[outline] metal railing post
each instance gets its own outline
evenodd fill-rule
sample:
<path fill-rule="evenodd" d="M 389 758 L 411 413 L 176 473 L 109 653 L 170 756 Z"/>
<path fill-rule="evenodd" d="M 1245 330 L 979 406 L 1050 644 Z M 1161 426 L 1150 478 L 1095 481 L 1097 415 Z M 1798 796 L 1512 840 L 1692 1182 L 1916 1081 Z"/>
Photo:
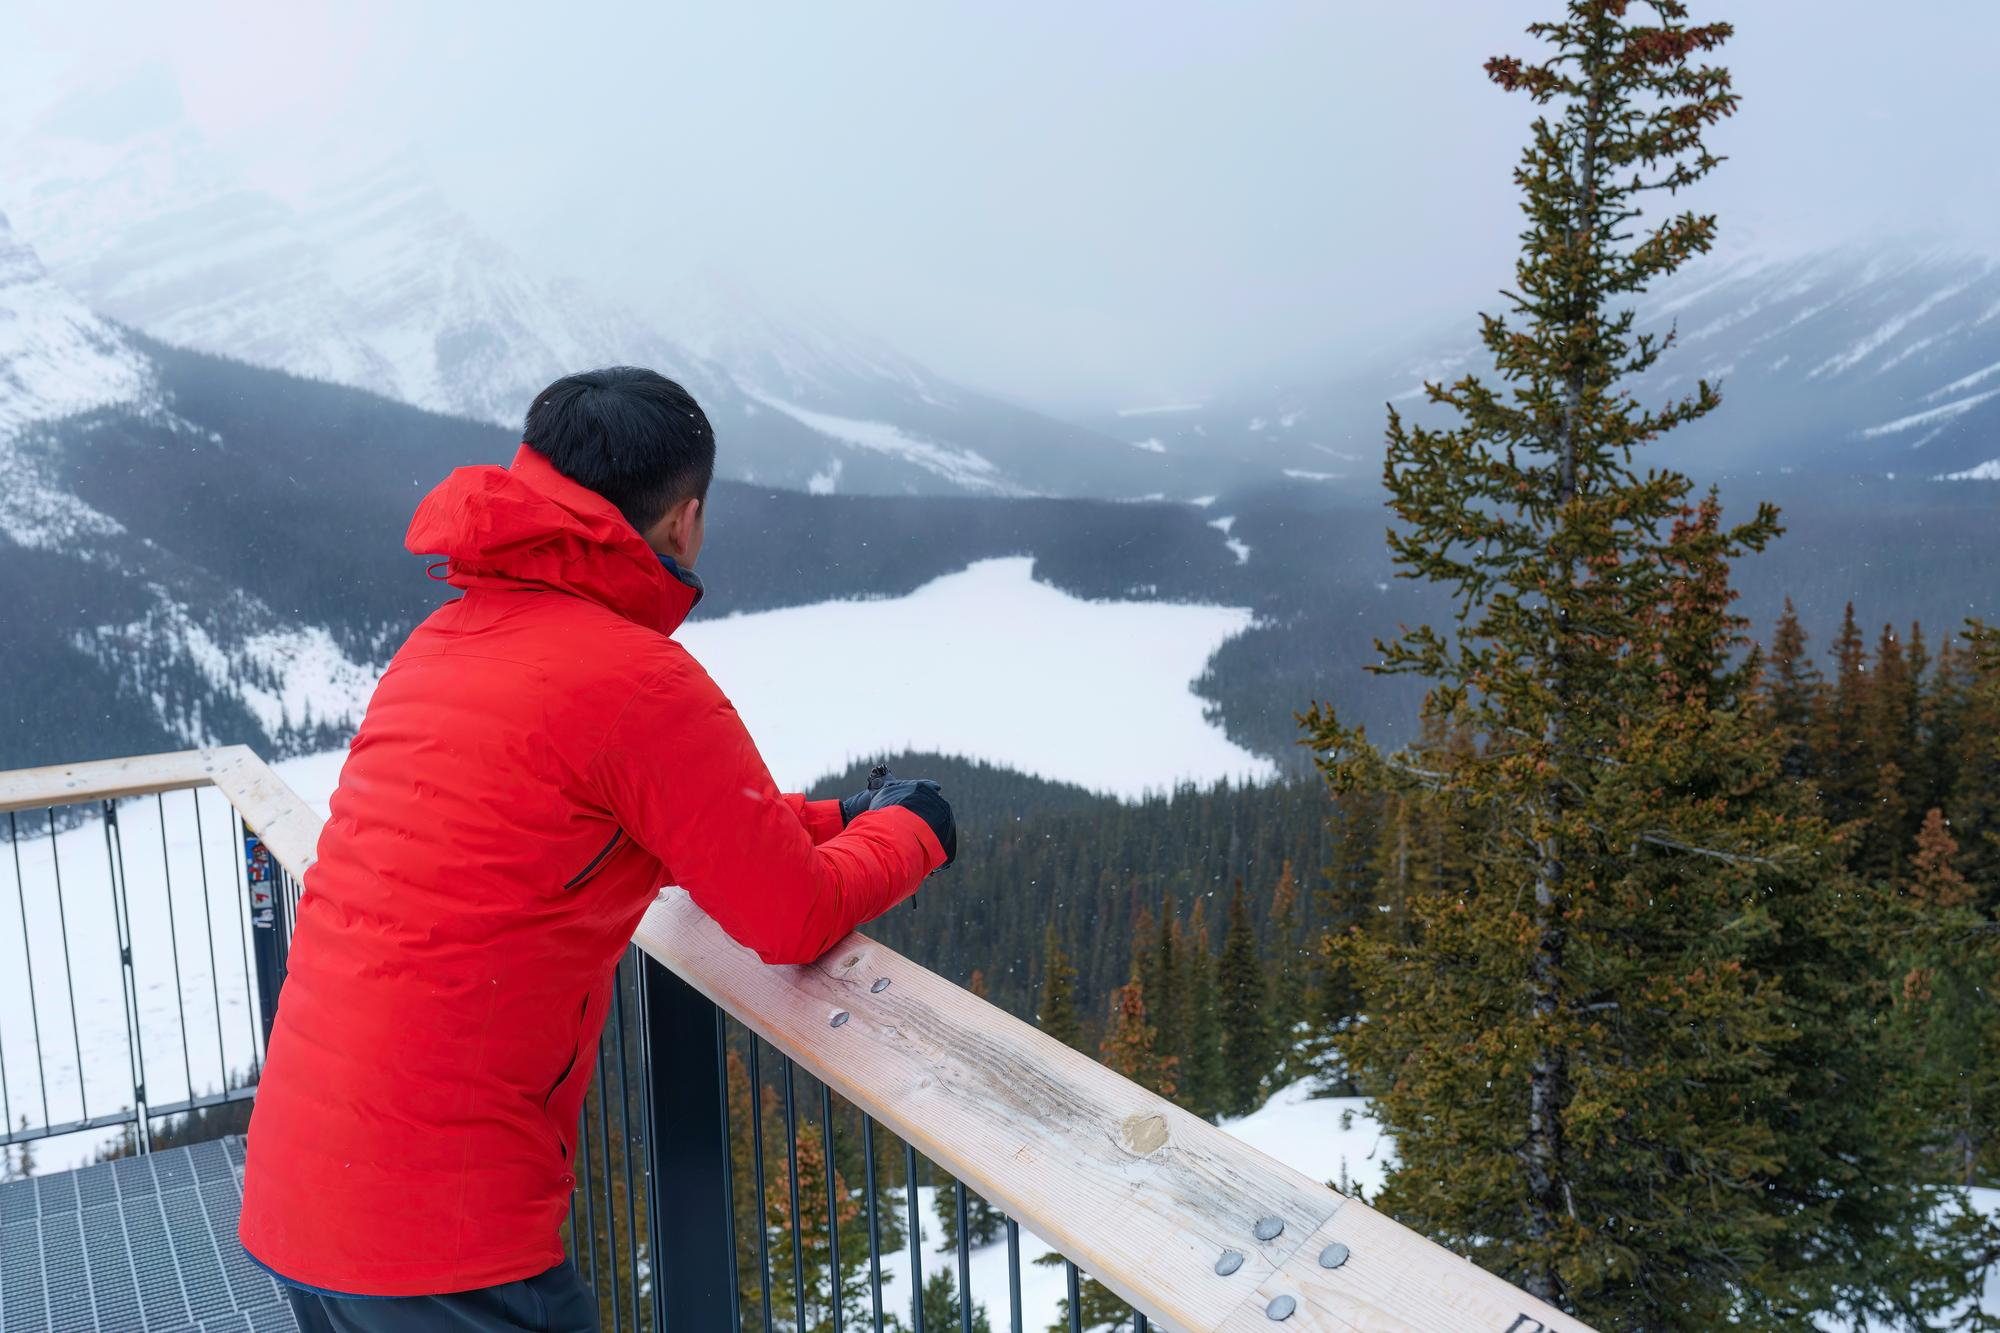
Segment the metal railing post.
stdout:
<path fill-rule="evenodd" d="M 655 1325 L 666 1333 L 711 1333 L 731 1327 L 730 1295 L 735 1283 L 735 1258 L 725 1221 L 730 1215 L 727 1132 L 724 1120 L 723 1056 L 717 1006 L 661 964 L 647 957 L 642 971 L 648 1101 L 647 1190 Z"/>
<path fill-rule="evenodd" d="M 249 895 L 248 911 L 253 932 L 256 975 L 262 1034 L 267 1052 L 277 1010 L 279 993 L 285 973 L 286 942 L 279 913 L 282 878 L 280 866 L 260 836 L 246 823 L 240 823 L 247 890 Z"/>

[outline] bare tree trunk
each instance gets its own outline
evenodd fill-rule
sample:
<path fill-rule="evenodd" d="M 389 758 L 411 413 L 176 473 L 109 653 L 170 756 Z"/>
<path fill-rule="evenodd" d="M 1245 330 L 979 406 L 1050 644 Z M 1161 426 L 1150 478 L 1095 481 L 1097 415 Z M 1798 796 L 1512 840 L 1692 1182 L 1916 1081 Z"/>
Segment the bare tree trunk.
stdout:
<path fill-rule="evenodd" d="M 1568 1207 L 1563 1117 L 1570 1095 L 1569 1050 L 1552 1036 L 1563 1004 L 1562 974 L 1567 943 L 1565 857 L 1560 830 L 1569 799 L 1564 772 L 1570 726 L 1569 596 L 1576 570 L 1566 556 L 1561 571 L 1549 652 L 1551 695 L 1557 702 L 1543 729 L 1553 771 L 1535 803 L 1542 832 L 1536 848 L 1535 897 L 1536 942 L 1528 965 L 1532 1011 L 1543 1034 L 1530 1068 L 1528 1129 L 1523 1150 L 1529 1210 L 1528 1235 L 1537 1244 L 1552 1242 Z M 1586 385 L 1582 368 L 1572 370 L 1564 385 L 1564 406 L 1556 443 L 1558 523 L 1567 522 L 1566 508 L 1578 494 L 1577 435 Z M 1580 158 L 1579 207 L 1570 245 L 1593 244 L 1598 164 L 1595 154 L 1601 100 L 1594 86 L 1586 113 Z M 1525 1275 L 1524 1286 L 1531 1295 L 1563 1307 L 1562 1281 L 1552 1262 L 1542 1259 Z M 1576 309 L 1570 327 L 1595 318 L 1595 292 L 1575 293 Z"/>

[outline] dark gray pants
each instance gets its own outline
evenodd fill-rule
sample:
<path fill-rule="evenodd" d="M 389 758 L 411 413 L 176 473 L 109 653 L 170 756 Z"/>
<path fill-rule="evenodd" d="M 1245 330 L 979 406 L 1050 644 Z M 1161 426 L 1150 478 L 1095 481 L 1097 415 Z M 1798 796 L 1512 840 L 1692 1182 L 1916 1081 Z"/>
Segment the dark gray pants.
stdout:
<path fill-rule="evenodd" d="M 534 1277 L 469 1291 L 436 1296 L 369 1298 L 325 1295 L 288 1286 L 286 1292 L 303 1333 L 497 1333 L 598 1333 L 596 1299 L 568 1260 Z"/>

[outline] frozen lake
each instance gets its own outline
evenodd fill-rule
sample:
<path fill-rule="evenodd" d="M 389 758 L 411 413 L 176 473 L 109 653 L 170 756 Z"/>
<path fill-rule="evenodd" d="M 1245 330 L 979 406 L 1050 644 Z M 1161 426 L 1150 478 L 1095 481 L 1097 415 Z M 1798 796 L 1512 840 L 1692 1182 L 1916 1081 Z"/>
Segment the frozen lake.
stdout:
<path fill-rule="evenodd" d="M 963 754 L 1129 798 L 1185 780 L 1271 777 L 1271 764 L 1231 743 L 1205 716 L 1191 685 L 1217 647 L 1251 623 L 1246 609 L 1165 603 L 1085 601 L 1035 581 L 1027 557 L 982 561 L 899 598 L 825 603 L 687 624 L 680 637 L 738 705 L 781 786 L 798 788 L 860 756 L 909 747 Z M 212 1092 L 251 1069 L 257 1042 L 246 966 L 239 851 L 232 812 L 217 794 L 183 792 L 121 803 L 115 843 L 95 815 L 51 840 L 41 812 L 22 813 L 0 871 L 0 1107 L 11 1125 L 71 1122 L 130 1105 L 133 1068 L 142 1062 L 149 1103 L 163 1106 Z M 284 761 L 277 767 L 297 792 L 324 812 L 343 756 L 337 752 Z M 125 876 L 139 1011 L 136 1027 L 128 1022 L 113 909 L 113 872 Z M 34 1153 L 44 1169 L 84 1162 L 112 1136 L 102 1131 L 38 1143 Z"/>

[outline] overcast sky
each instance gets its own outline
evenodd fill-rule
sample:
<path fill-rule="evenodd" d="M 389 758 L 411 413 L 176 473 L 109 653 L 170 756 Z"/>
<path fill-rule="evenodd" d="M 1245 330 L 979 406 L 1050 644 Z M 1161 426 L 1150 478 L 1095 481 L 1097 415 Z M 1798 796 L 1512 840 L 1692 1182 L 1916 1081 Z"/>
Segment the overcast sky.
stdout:
<path fill-rule="evenodd" d="M 1030 402 L 1074 408 L 1192 397 L 1358 355 L 1383 338 L 1475 309 L 1506 279 L 1516 228 L 1509 178 L 1528 113 L 1482 78 L 1486 55 L 1529 49 L 1519 30 L 1557 0 L 1216 0 L 1204 4 L 1078 0 L 744 3 L 417 4 L 406 0 L 188 0 L 140 7 L 125 0 L 0 0 L 0 111 L 18 128 L 36 109 L 104 70 L 162 59 L 177 75 L 190 116 L 272 187 L 293 192 L 399 147 L 415 147 L 466 211 L 544 267 L 585 277 L 672 324 L 672 291 L 692 269 L 711 263 L 777 295 L 807 294 L 950 376 Z M 2000 253 L 1993 51 L 2000 46 L 2000 5 L 1988 0 L 1696 0 L 1696 16 L 1733 19 L 1740 35 L 1725 54 L 1746 101 L 1716 140 L 1733 158 L 1693 202 L 1720 210 L 1732 241 L 1784 250 L 1882 230 L 1939 232 Z"/>

